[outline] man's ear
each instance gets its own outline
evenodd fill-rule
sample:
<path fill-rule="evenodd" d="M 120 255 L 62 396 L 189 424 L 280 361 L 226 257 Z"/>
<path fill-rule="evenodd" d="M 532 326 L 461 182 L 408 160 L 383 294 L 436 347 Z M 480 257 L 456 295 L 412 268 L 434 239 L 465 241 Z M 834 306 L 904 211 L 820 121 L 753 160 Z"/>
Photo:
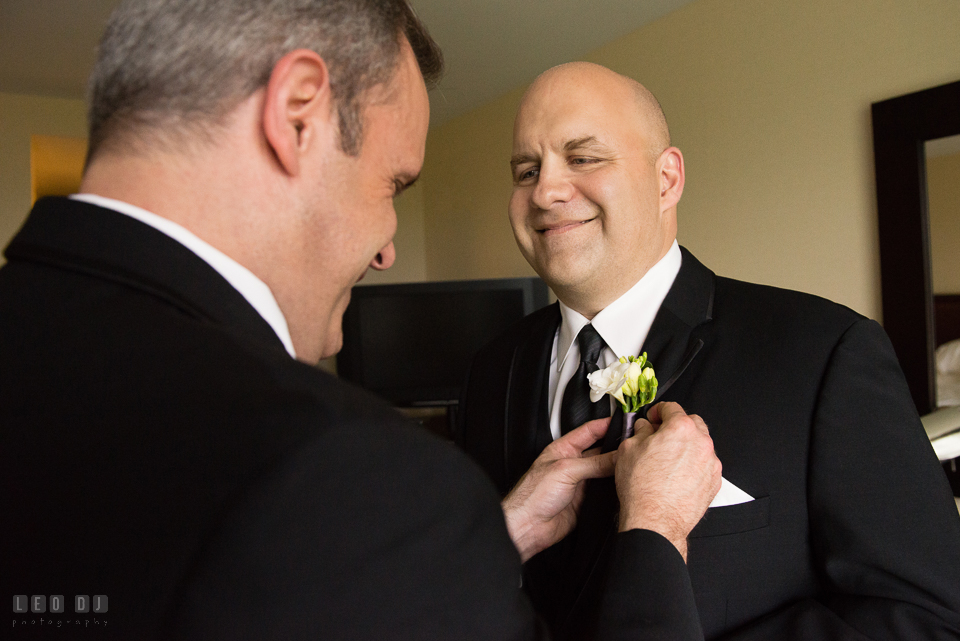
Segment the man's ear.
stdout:
<path fill-rule="evenodd" d="M 322 58 L 315 52 L 305 49 L 298 49 L 287 54 L 277 62 L 272 71 L 266 89 L 263 110 L 263 129 L 266 140 L 284 171 L 293 177 L 299 174 L 301 154 L 312 144 L 316 144 L 330 133 L 329 126 L 336 127 L 328 70 Z"/>
<path fill-rule="evenodd" d="M 675 147 L 668 147 L 661 155 L 657 163 L 660 186 L 660 210 L 665 211 L 675 206 L 680 200 L 683 190 L 685 180 L 684 163 L 680 150 Z"/>

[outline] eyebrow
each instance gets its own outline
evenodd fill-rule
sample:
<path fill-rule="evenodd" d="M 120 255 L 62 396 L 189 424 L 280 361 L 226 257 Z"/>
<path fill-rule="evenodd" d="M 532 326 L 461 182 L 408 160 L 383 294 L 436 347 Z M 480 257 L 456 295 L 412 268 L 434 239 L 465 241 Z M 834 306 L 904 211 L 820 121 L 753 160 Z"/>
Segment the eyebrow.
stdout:
<path fill-rule="evenodd" d="M 532 162 L 536 160 L 536 158 L 529 154 L 517 154 L 512 157 L 510 161 L 510 165 L 512 169 L 516 169 L 517 166 L 528 162 Z"/>
<path fill-rule="evenodd" d="M 595 149 L 603 151 L 609 151 L 608 147 L 602 143 L 594 135 L 589 135 L 567 141 L 563 146 L 563 151 L 568 152 L 583 149 Z M 510 163 L 511 167 L 515 169 L 519 165 L 528 162 L 535 162 L 538 158 L 530 154 L 517 154 L 512 157 Z"/>
<path fill-rule="evenodd" d="M 591 148 L 603 150 L 607 150 L 609 148 L 602 143 L 593 135 L 589 135 L 566 142 L 563 147 L 564 151 L 569 151 L 587 148 Z"/>

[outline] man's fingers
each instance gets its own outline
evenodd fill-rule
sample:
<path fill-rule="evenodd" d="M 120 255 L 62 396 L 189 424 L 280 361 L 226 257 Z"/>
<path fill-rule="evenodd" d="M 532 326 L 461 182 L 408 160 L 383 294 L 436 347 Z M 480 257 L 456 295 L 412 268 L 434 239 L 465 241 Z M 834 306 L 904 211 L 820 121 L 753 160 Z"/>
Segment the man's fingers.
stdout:
<path fill-rule="evenodd" d="M 617 451 L 613 451 L 604 454 L 600 454 L 581 459 L 583 472 L 580 476 L 580 479 L 597 478 L 603 478 L 613 475 L 615 471 L 617 458 Z"/>
<path fill-rule="evenodd" d="M 684 421 L 688 419 L 692 420 L 695 426 L 703 433 L 709 435 L 709 430 L 705 423 L 698 415 L 692 414 L 688 415 L 678 403 L 672 402 L 660 402 L 651 407 L 647 414 L 648 421 L 655 425 L 654 432 L 661 425 L 676 421 Z"/>
<path fill-rule="evenodd" d="M 583 480 L 593 478 L 603 478 L 613 475 L 616 469 L 617 451 L 581 458 L 572 458 L 563 460 L 563 471 L 569 483 L 579 483 Z"/>
<path fill-rule="evenodd" d="M 651 405 L 646 412 L 646 420 L 652 423 L 661 423 L 660 412 L 660 406 L 665 403 L 662 402 Z"/>
<path fill-rule="evenodd" d="M 571 431 L 552 442 L 552 447 L 559 456 L 563 458 L 579 457 L 584 450 L 592 445 L 606 433 L 611 419 L 607 417 L 590 421 Z"/>
<path fill-rule="evenodd" d="M 695 424 L 700 431 L 706 435 L 709 435 L 709 428 L 701 418 L 697 415 L 689 415 L 694 420 Z"/>
<path fill-rule="evenodd" d="M 663 401 L 654 405 L 648 410 L 647 415 L 648 420 L 654 424 L 660 424 L 668 421 L 672 418 L 687 415 L 679 403 Z"/>
<path fill-rule="evenodd" d="M 642 440 L 651 435 L 656 430 L 650 421 L 638 417 L 634 424 L 634 432 L 632 438 L 636 438 Z"/>

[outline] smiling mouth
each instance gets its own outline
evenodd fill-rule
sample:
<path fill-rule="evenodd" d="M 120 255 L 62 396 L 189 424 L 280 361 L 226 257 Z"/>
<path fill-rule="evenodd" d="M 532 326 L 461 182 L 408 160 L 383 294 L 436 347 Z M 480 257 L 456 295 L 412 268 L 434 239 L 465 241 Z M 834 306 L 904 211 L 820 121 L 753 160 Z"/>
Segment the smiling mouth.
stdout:
<path fill-rule="evenodd" d="M 540 234 L 547 236 L 562 234 L 579 228 L 586 224 L 595 220 L 595 217 L 587 220 L 567 222 L 563 222 L 536 230 Z"/>

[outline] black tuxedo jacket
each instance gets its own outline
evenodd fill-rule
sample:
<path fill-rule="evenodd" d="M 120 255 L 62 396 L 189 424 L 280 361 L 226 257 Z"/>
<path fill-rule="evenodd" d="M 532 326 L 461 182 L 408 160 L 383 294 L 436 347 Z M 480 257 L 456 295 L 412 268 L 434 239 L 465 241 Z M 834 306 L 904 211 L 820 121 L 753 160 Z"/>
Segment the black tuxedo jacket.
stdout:
<path fill-rule="evenodd" d="M 756 499 L 744 504 L 709 509 L 689 539 L 688 566 L 699 618 L 707 638 L 754 639 L 960 639 L 960 522 L 948 486 L 920 424 L 892 349 L 880 326 L 848 309 L 810 295 L 719 278 L 683 249 L 682 267 L 643 344 L 661 383 L 658 400 L 675 401 L 707 422 L 726 478 Z M 548 363 L 560 316 L 557 304 L 530 315 L 476 356 L 463 394 L 458 442 L 483 466 L 502 493 L 509 489 L 550 439 L 547 412 Z M 608 548 L 618 506 L 612 481 L 591 481 L 576 531 L 566 540 L 528 561 L 524 578 L 535 605 L 558 634 L 582 639 L 595 633 L 598 598 L 615 565 Z M 635 603 L 649 595 L 648 576 L 634 575 Z"/>
<path fill-rule="evenodd" d="M 43 199 L 9 247 L 0 276 L 0 585 L 7 605 L 15 595 L 64 595 L 67 612 L 13 614 L 13 635 L 58 626 L 57 635 L 92 627 L 98 638 L 141 639 L 515 639 L 536 637 L 543 631 L 518 585 L 522 567 L 504 526 L 496 492 L 480 470 L 454 446 L 419 430 L 372 396 L 290 358 L 270 327 L 222 277 L 186 248 L 152 228 L 119 213 L 67 199 Z M 700 631 L 681 616 L 693 597 L 679 554 L 671 557 L 661 540 L 641 531 L 615 540 L 615 556 L 630 572 L 664 576 L 663 593 L 674 595 L 664 607 L 651 603 L 648 612 L 614 607 L 630 594 L 614 576 L 609 622 L 612 636 L 696 638 Z M 107 595 L 108 612 L 73 613 L 75 595 Z"/>

